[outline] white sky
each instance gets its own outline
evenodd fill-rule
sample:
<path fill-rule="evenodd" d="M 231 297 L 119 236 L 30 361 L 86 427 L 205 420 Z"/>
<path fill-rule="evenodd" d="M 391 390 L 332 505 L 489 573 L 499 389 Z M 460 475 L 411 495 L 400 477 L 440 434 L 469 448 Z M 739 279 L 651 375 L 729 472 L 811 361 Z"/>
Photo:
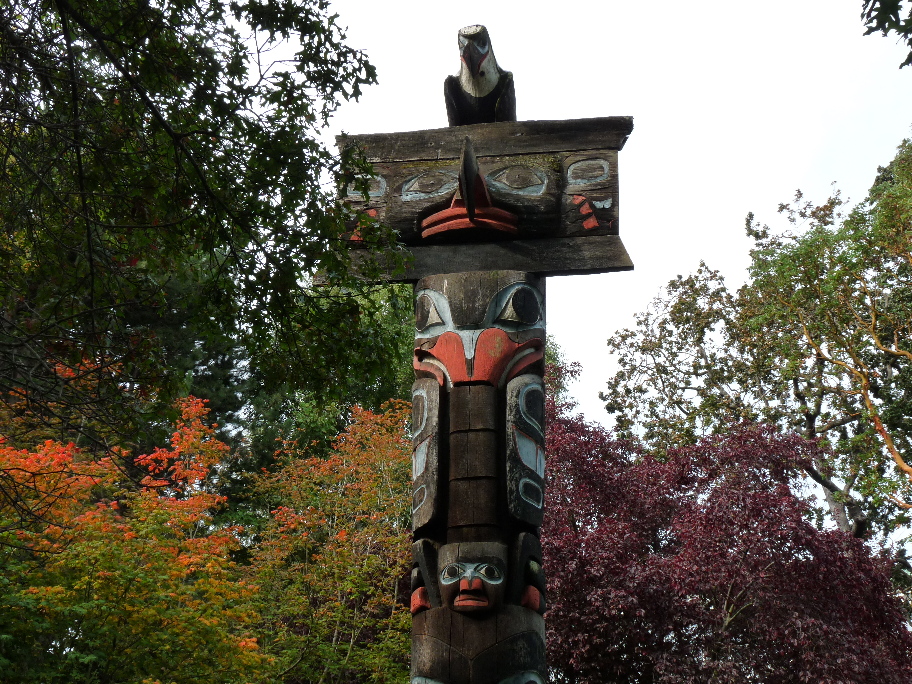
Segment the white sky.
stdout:
<path fill-rule="evenodd" d="M 634 130 L 619 159 L 621 237 L 636 266 L 634 272 L 548 279 L 548 329 L 570 359 L 583 363 L 582 379 L 571 389 L 588 419 L 611 423 L 597 396 L 614 368 L 604 343 L 615 330 L 633 325 L 633 319 L 672 277 L 694 271 L 702 259 L 725 274 L 731 287 L 743 282 L 750 243 L 743 231 L 745 215 L 752 210 L 763 224 L 782 225 L 775 209 L 800 187 L 810 199 L 825 199 L 833 181 L 853 200 L 862 200 L 879 166 L 888 163 L 912 124 L 912 67 L 899 70 L 906 51 L 893 37 L 863 36 L 860 0 L 769 0 L 759 3 L 712 0 L 703 2 L 610 0 L 565 2 L 459 0 L 447 3 L 412 0 L 332 0 L 332 7 L 348 30 L 348 44 L 364 50 L 378 70 L 379 85 L 369 88 L 359 102 L 344 105 L 335 118 L 331 134 L 409 131 L 446 126 L 442 79 L 458 71 L 457 30 L 477 22 L 488 26 L 499 65 L 514 72 L 518 120 L 565 119 L 622 115 L 634 116 Z"/>

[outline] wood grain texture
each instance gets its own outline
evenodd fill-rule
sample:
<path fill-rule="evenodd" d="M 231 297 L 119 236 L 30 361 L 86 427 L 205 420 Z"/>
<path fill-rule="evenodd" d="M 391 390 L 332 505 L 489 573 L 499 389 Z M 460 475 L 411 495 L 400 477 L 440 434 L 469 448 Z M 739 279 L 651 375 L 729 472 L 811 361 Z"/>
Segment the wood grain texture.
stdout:
<path fill-rule="evenodd" d="M 450 394 L 450 432 L 476 430 L 496 430 L 498 426 L 498 389 L 490 385 L 464 385 L 452 387 Z"/>
<path fill-rule="evenodd" d="M 413 419 L 416 449 L 434 434 L 438 452 L 436 484 L 441 510 L 415 532 L 413 587 L 426 587 L 428 599 L 413 617 L 412 646 L 412 676 L 449 684 L 527 684 L 547 681 L 543 612 L 545 586 L 537 528 L 541 521 L 541 508 L 513 501 L 531 482 L 543 493 L 543 391 L 540 366 L 524 370 L 517 365 L 517 376 L 507 381 L 507 372 L 464 376 L 470 378 L 440 385 L 433 377 L 416 380 Z M 450 369 L 471 359 L 473 364 L 487 358 L 511 358 L 514 353 L 542 352 L 545 279 L 532 272 L 499 268 L 454 270 L 450 260 L 447 268 L 422 278 L 416 285 L 418 333 L 416 357 L 421 365 L 431 358 Z M 478 563 L 495 563 L 503 573 L 503 584 L 495 583 L 483 589 L 491 602 L 480 608 L 469 608 L 464 594 L 470 587 L 440 582 L 440 574 L 448 563 L 459 563 L 458 572 L 471 573 Z M 603 166 L 583 156 L 573 172 L 586 182 L 597 182 Z M 517 429 L 525 435 L 524 441 L 511 437 Z M 429 465 L 423 464 L 420 477 L 428 477 Z M 437 412 L 436 424 L 429 414 Z"/>
<path fill-rule="evenodd" d="M 453 324 L 465 328 L 474 328 L 483 327 L 493 298 L 501 291 L 516 283 L 522 283 L 537 289 L 543 294 L 543 280 L 533 274 L 501 267 L 497 269 L 457 270 L 439 270 L 421 277 L 416 285 L 416 292 L 432 290 L 445 295 Z"/>
<path fill-rule="evenodd" d="M 480 525 L 496 525 L 498 521 L 497 511 L 498 491 L 498 478 L 473 478 L 470 479 L 451 480 L 449 484 L 449 502 L 447 524 L 449 528 L 461 526 Z"/>
<path fill-rule="evenodd" d="M 491 525 L 477 525 L 458 527 L 454 527 L 447 530 L 447 540 L 451 543 L 486 542 L 495 539 L 502 539 L 504 532 L 501 525 L 497 524 Z"/>
<path fill-rule="evenodd" d="M 616 150 L 592 150 L 586 153 L 573 155 L 547 154 L 480 157 L 478 161 L 480 174 L 484 178 L 494 206 L 518 216 L 518 238 L 525 239 L 587 234 L 617 234 L 619 188 Z M 365 200 L 352 190 L 346 198 L 359 210 L 375 212 L 377 220 L 394 229 L 403 244 L 441 243 L 448 237 L 421 238 L 421 222 L 433 214 L 448 208 L 457 190 L 458 159 L 416 163 L 377 163 L 374 168 L 378 178 L 382 178 L 382 191 Z M 567 204 L 571 196 L 584 195 L 590 199 L 600 225 L 595 228 L 584 228 L 573 221 L 578 209 Z M 598 164 L 603 163 L 607 177 L 600 178 Z M 587 161 L 594 168 L 583 174 Z M 508 236 L 493 236 L 489 239 L 503 239 Z"/>
<path fill-rule="evenodd" d="M 503 270 L 524 271 L 541 276 L 578 275 L 633 270 L 634 265 L 619 236 L 606 235 L 581 238 L 557 238 L 534 240 L 516 240 L 507 242 L 448 245 L 445 251 L 433 246 L 421 246 L 408 248 L 412 261 L 403 273 L 395 273 L 387 269 L 383 280 L 387 282 L 402 282 L 413 283 L 435 274 L 450 274 L 474 271 L 499 271 Z M 351 249 L 353 269 L 358 273 L 358 262 L 368 256 L 365 250 Z"/>
<path fill-rule="evenodd" d="M 431 522 L 440 515 L 442 504 L 440 491 L 441 459 L 440 441 L 441 401 L 441 390 L 436 380 L 432 378 L 419 378 L 414 382 L 412 391 L 413 403 L 413 451 L 412 455 L 413 487 L 413 529 L 418 530 Z"/>
<path fill-rule="evenodd" d="M 373 162 L 393 159 L 407 161 L 458 159 L 461 153 L 465 136 L 471 137 L 479 154 L 500 155 L 561 151 L 569 152 L 599 148 L 621 150 L 633 129 L 633 118 L 628 115 L 582 119 L 503 122 L 408 132 L 337 136 L 336 142 L 340 149 L 353 144 L 361 146 L 366 152 L 369 161 Z"/>
<path fill-rule="evenodd" d="M 451 684 L 498 684 L 509 677 L 533 671 L 543 681 L 547 681 L 545 658 L 544 621 L 538 613 L 516 606 L 505 606 L 502 612 L 482 618 L 478 618 L 440 609 L 425 611 L 415 616 L 413 624 L 411 675 L 427 677 Z"/>
<path fill-rule="evenodd" d="M 434 680 L 448 683 L 456 681 L 469 682 L 468 678 L 456 680 L 451 678 L 450 663 L 450 650 L 449 639 L 444 639 L 429 633 L 418 634 L 414 632 L 416 622 L 435 611 L 431 610 L 418 613 L 413 619 L 413 630 L 411 656 L 411 668 L 412 676 L 423 676 Z M 441 608 L 436 610 L 445 611 L 446 609 Z"/>
<path fill-rule="evenodd" d="M 485 431 L 459 432 L 450 434 L 450 456 L 449 479 L 453 480 L 477 477 L 498 477 L 498 432 L 493 430 L 483 430 Z"/>

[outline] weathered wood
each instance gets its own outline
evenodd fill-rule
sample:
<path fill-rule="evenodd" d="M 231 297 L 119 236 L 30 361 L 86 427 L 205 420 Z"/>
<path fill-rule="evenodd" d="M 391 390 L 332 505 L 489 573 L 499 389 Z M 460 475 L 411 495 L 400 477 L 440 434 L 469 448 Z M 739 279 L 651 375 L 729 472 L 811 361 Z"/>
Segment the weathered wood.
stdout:
<path fill-rule="evenodd" d="M 446 535 L 447 540 L 452 543 L 475 542 L 483 542 L 501 538 L 503 534 L 502 526 L 498 520 L 498 524 L 488 525 L 477 525 L 454 527 L 448 529 Z"/>
<path fill-rule="evenodd" d="M 354 144 L 361 145 L 368 153 L 368 160 L 372 162 L 393 159 L 405 161 L 429 161 L 443 159 L 458 159 L 466 136 L 471 137 L 478 152 L 484 147 L 484 154 L 496 155 L 531 154 L 545 152 L 572 152 L 599 148 L 621 150 L 633 129 L 633 118 L 628 116 L 615 116 L 567 120 L 551 120 L 493 123 L 400 133 L 372 134 L 352 136 L 344 135 L 337 137 L 339 148 Z"/>
<path fill-rule="evenodd" d="M 618 233 L 618 182 L 616 150 L 592 150 L 582 154 L 563 155 L 556 154 L 516 155 L 509 157 L 483 156 L 478 158 L 480 176 L 484 178 L 494 205 L 518 216 L 518 238 L 527 239 L 539 237 Z M 378 190 L 366 201 L 352 189 L 348 198 L 356 207 L 376 213 L 377 219 L 394 229 L 404 245 L 439 242 L 441 238 L 421 239 L 421 222 L 430 215 L 448 208 L 458 186 L 459 160 L 446 159 L 420 163 L 385 162 L 376 164 Z M 579 209 L 570 199 L 582 195 L 589 200 L 598 224 L 584 227 L 574 222 Z"/>
<path fill-rule="evenodd" d="M 450 434 L 450 455 L 449 480 L 481 477 L 489 477 L 494 478 L 498 476 L 498 440 L 499 432 L 494 430 L 482 430 L 484 431 L 458 432 Z"/>
<path fill-rule="evenodd" d="M 436 608 L 441 606 L 439 590 L 436 580 L 437 572 L 437 554 L 433 544 L 427 539 L 420 539 L 412 544 L 413 566 L 413 579 L 418 579 L 413 584 L 412 591 L 423 585 L 428 593 L 428 597 L 432 608 Z M 417 571 L 417 578 L 414 577 L 414 571 Z"/>
<path fill-rule="evenodd" d="M 417 530 L 431 522 L 439 513 L 442 504 L 439 489 L 441 459 L 440 446 L 440 426 L 441 414 L 440 387 L 434 378 L 419 378 L 414 383 L 412 392 L 413 404 L 412 426 L 413 434 L 412 472 L 413 476 L 413 501 L 412 505 L 413 529 Z"/>
<path fill-rule="evenodd" d="M 419 295 L 426 290 L 434 291 L 444 296 L 446 300 L 445 305 L 452 323 L 461 328 L 484 328 L 489 322 L 488 317 L 496 316 L 500 311 L 492 311 L 505 303 L 498 295 L 505 293 L 514 285 L 520 284 L 535 288 L 541 293 L 543 285 L 542 279 L 533 274 L 503 267 L 496 269 L 479 269 L 475 272 L 467 272 L 440 270 L 423 278 L 417 284 L 415 293 Z"/>
<path fill-rule="evenodd" d="M 496 615 L 491 615 L 484 619 L 464 619 L 462 615 L 456 614 L 452 617 L 451 638 L 451 645 L 465 655 L 473 658 L 492 646 L 498 644 L 497 631 L 497 620 Z"/>
<path fill-rule="evenodd" d="M 499 485 L 497 478 L 474 478 L 470 479 L 450 480 L 449 491 L 450 495 L 447 522 L 448 527 L 455 527 L 473 525 L 494 525 L 498 524 L 497 507 Z"/>
<path fill-rule="evenodd" d="M 533 611 L 526 610 L 517 606 L 507 605 L 499 617 L 497 638 L 500 640 L 507 638 L 511 633 L 522 632 L 533 632 L 539 634 L 543 639 L 545 635 L 545 622 L 543 617 L 539 614 Z"/>
<path fill-rule="evenodd" d="M 451 617 L 451 611 L 444 609 L 433 609 L 416 614 L 413 618 L 413 633 L 423 635 L 431 634 L 448 641 L 450 637 L 451 627 L 452 622 Z"/>
<path fill-rule="evenodd" d="M 592 274 L 632 270 L 634 266 L 619 236 L 607 235 L 603 236 L 590 236 L 585 239 L 563 238 L 470 244 L 448 245 L 445 253 L 435 246 L 420 246 L 407 248 L 412 258 L 411 264 L 400 274 L 387 269 L 385 279 L 389 282 L 402 282 L 413 283 L 434 274 L 492 270 L 526 271 L 531 274 L 546 276 Z M 360 262 L 368 256 L 365 250 L 352 249 L 351 254 L 356 273 Z"/>
<path fill-rule="evenodd" d="M 442 638 L 439 632 L 417 634 L 413 630 L 411 659 L 412 674 L 418 673 L 430 679 L 442 682 L 469 681 L 468 679 L 452 679 L 450 668 L 450 653 L 449 638 Z M 414 617 L 413 622 L 413 629 L 415 621 L 433 612 L 427 611 Z M 447 610 L 441 608 L 440 611 Z"/>
<path fill-rule="evenodd" d="M 544 439 L 544 389 L 542 379 L 534 374 L 523 374 L 508 382 L 506 393 L 507 418 L 505 435 L 506 457 L 506 494 L 509 513 L 517 520 L 536 527 L 540 526 L 543 518 L 545 482 L 544 477 L 545 460 Z"/>
<path fill-rule="evenodd" d="M 470 222 L 464 201 L 454 198 L 461 137 L 455 138 L 451 157 L 447 157 L 449 135 L 404 135 L 411 148 L 393 148 L 396 136 L 374 140 L 385 154 L 411 155 L 414 159 L 386 159 L 376 166 L 382 177 L 373 196 L 361 208 L 370 208 L 380 220 L 394 222 L 414 258 L 407 273 L 392 279 L 416 282 L 416 331 L 414 367 L 429 397 L 438 388 L 437 467 L 437 499 L 446 505 L 415 531 L 421 542 L 413 576 L 413 677 L 445 684 L 543 684 L 546 679 L 544 621 L 546 587 L 538 529 L 542 521 L 545 487 L 543 354 L 545 337 L 544 275 L 628 270 L 633 266 L 617 233 L 617 152 L 624 140 L 595 135 L 573 147 L 562 143 L 559 129 L 520 127 L 541 139 L 501 149 L 479 128 L 477 165 L 484 183 L 475 194 L 480 212 L 500 208 L 520 217 L 515 237 L 497 236 Z M 430 158 L 422 158 L 421 146 L 436 139 L 437 148 Z M 422 220 L 427 234 L 439 229 L 440 241 L 421 238 Z M 425 431 L 425 404 L 415 410 Z M 429 599 L 432 584 L 439 604 Z M 621 120 L 613 133 L 626 129 Z"/>
<path fill-rule="evenodd" d="M 465 385 L 453 387 L 450 393 L 450 432 L 474 430 L 496 430 L 498 426 L 498 403 L 497 388 L 490 385 Z"/>

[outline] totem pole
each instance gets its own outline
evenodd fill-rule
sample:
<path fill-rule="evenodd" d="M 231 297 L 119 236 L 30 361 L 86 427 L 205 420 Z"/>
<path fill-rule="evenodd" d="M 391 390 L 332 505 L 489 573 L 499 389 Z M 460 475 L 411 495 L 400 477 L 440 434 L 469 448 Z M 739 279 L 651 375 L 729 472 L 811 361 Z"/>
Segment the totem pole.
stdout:
<path fill-rule="evenodd" d="M 368 197 L 350 196 L 356 208 L 393 228 L 412 259 L 405 273 L 388 279 L 415 283 L 415 335 L 413 403 L 413 568 L 411 577 L 412 647 L 411 684 L 543 684 L 546 680 L 544 625 L 546 586 L 539 535 L 545 495 L 544 400 L 545 276 L 627 270 L 634 268 L 618 236 L 617 157 L 634 125 L 630 117 L 553 121 L 516 122 L 512 75 L 497 66 L 485 27 L 471 26 L 459 31 L 462 71 L 446 80 L 445 95 L 450 128 L 415 132 L 341 137 L 340 146 L 358 145 L 375 168 Z M 353 237 L 355 263 L 359 262 L 357 235 Z"/>

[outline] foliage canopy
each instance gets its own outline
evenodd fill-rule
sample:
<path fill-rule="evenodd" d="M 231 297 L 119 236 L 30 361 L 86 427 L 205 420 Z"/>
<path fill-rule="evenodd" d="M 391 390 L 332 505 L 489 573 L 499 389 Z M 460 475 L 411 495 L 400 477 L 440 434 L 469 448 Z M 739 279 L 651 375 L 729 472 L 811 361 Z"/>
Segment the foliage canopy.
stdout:
<path fill-rule="evenodd" d="M 773 428 L 743 427 L 665 452 L 661 459 L 569 413 L 570 406 L 550 404 L 547 442 L 550 474 L 546 517 L 541 533 L 548 576 L 548 650 L 555 680 L 583 684 L 609 681 L 648 684 L 679 682 L 905 682 L 912 673 L 912 638 L 907 627 L 907 613 L 890 580 L 892 561 L 841 530 L 821 531 L 808 518 L 809 503 L 793 493 L 796 476 L 819 456 L 820 446 L 796 436 L 779 436 Z"/>
<path fill-rule="evenodd" d="M 676 278 L 646 312 L 638 316 L 636 328 L 618 332 L 607 344 L 618 355 L 620 368 L 602 395 L 623 436 L 641 435 L 656 450 L 694 442 L 699 436 L 720 432 L 744 420 L 769 423 L 812 439 L 822 438 L 831 446 L 802 467 L 823 488 L 828 513 L 840 528 L 860 536 L 873 527 L 886 535 L 908 523 L 912 446 L 912 251 L 912 146 L 907 141 L 889 167 L 883 169 L 867 200 L 844 216 L 838 194 L 818 207 L 797 194 L 795 203 L 779 207 L 795 228 L 777 235 L 748 218 L 747 231 L 755 240 L 748 283 L 732 294 L 718 274 L 704 265 L 693 275 Z"/>
<path fill-rule="evenodd" d="M 356 98 L 376 74 L 363 55 L 349 47 L 325 0 L 292 3 L 178 0 L 73 2 L 12 0 L 0 7 L 0 298 L 0 394 L 8 407 L 77 436 L 81 445 L 107 448 L 139 429 L 137 413 L 165 410 L 211 360 L 224 359 L 220 379 L 239 373 L 268 386 L 290 381 L 294 387 L 337 388 L 341 378 L 375 375 L 384 352 L 363 347 L 386 344 L 379 298 L 353 297 L 352 286 L 313 288 L 310 277 L 318 267 L 332 278 L 346 273 L 346 252 L 340 239 L 348 213 L 336 190 L 362 168 L 355 160 L 335 158 L 316 136 L 341 99 Z M 362 233 L 369 243 L 379 237 L 366 226 Z"/>

